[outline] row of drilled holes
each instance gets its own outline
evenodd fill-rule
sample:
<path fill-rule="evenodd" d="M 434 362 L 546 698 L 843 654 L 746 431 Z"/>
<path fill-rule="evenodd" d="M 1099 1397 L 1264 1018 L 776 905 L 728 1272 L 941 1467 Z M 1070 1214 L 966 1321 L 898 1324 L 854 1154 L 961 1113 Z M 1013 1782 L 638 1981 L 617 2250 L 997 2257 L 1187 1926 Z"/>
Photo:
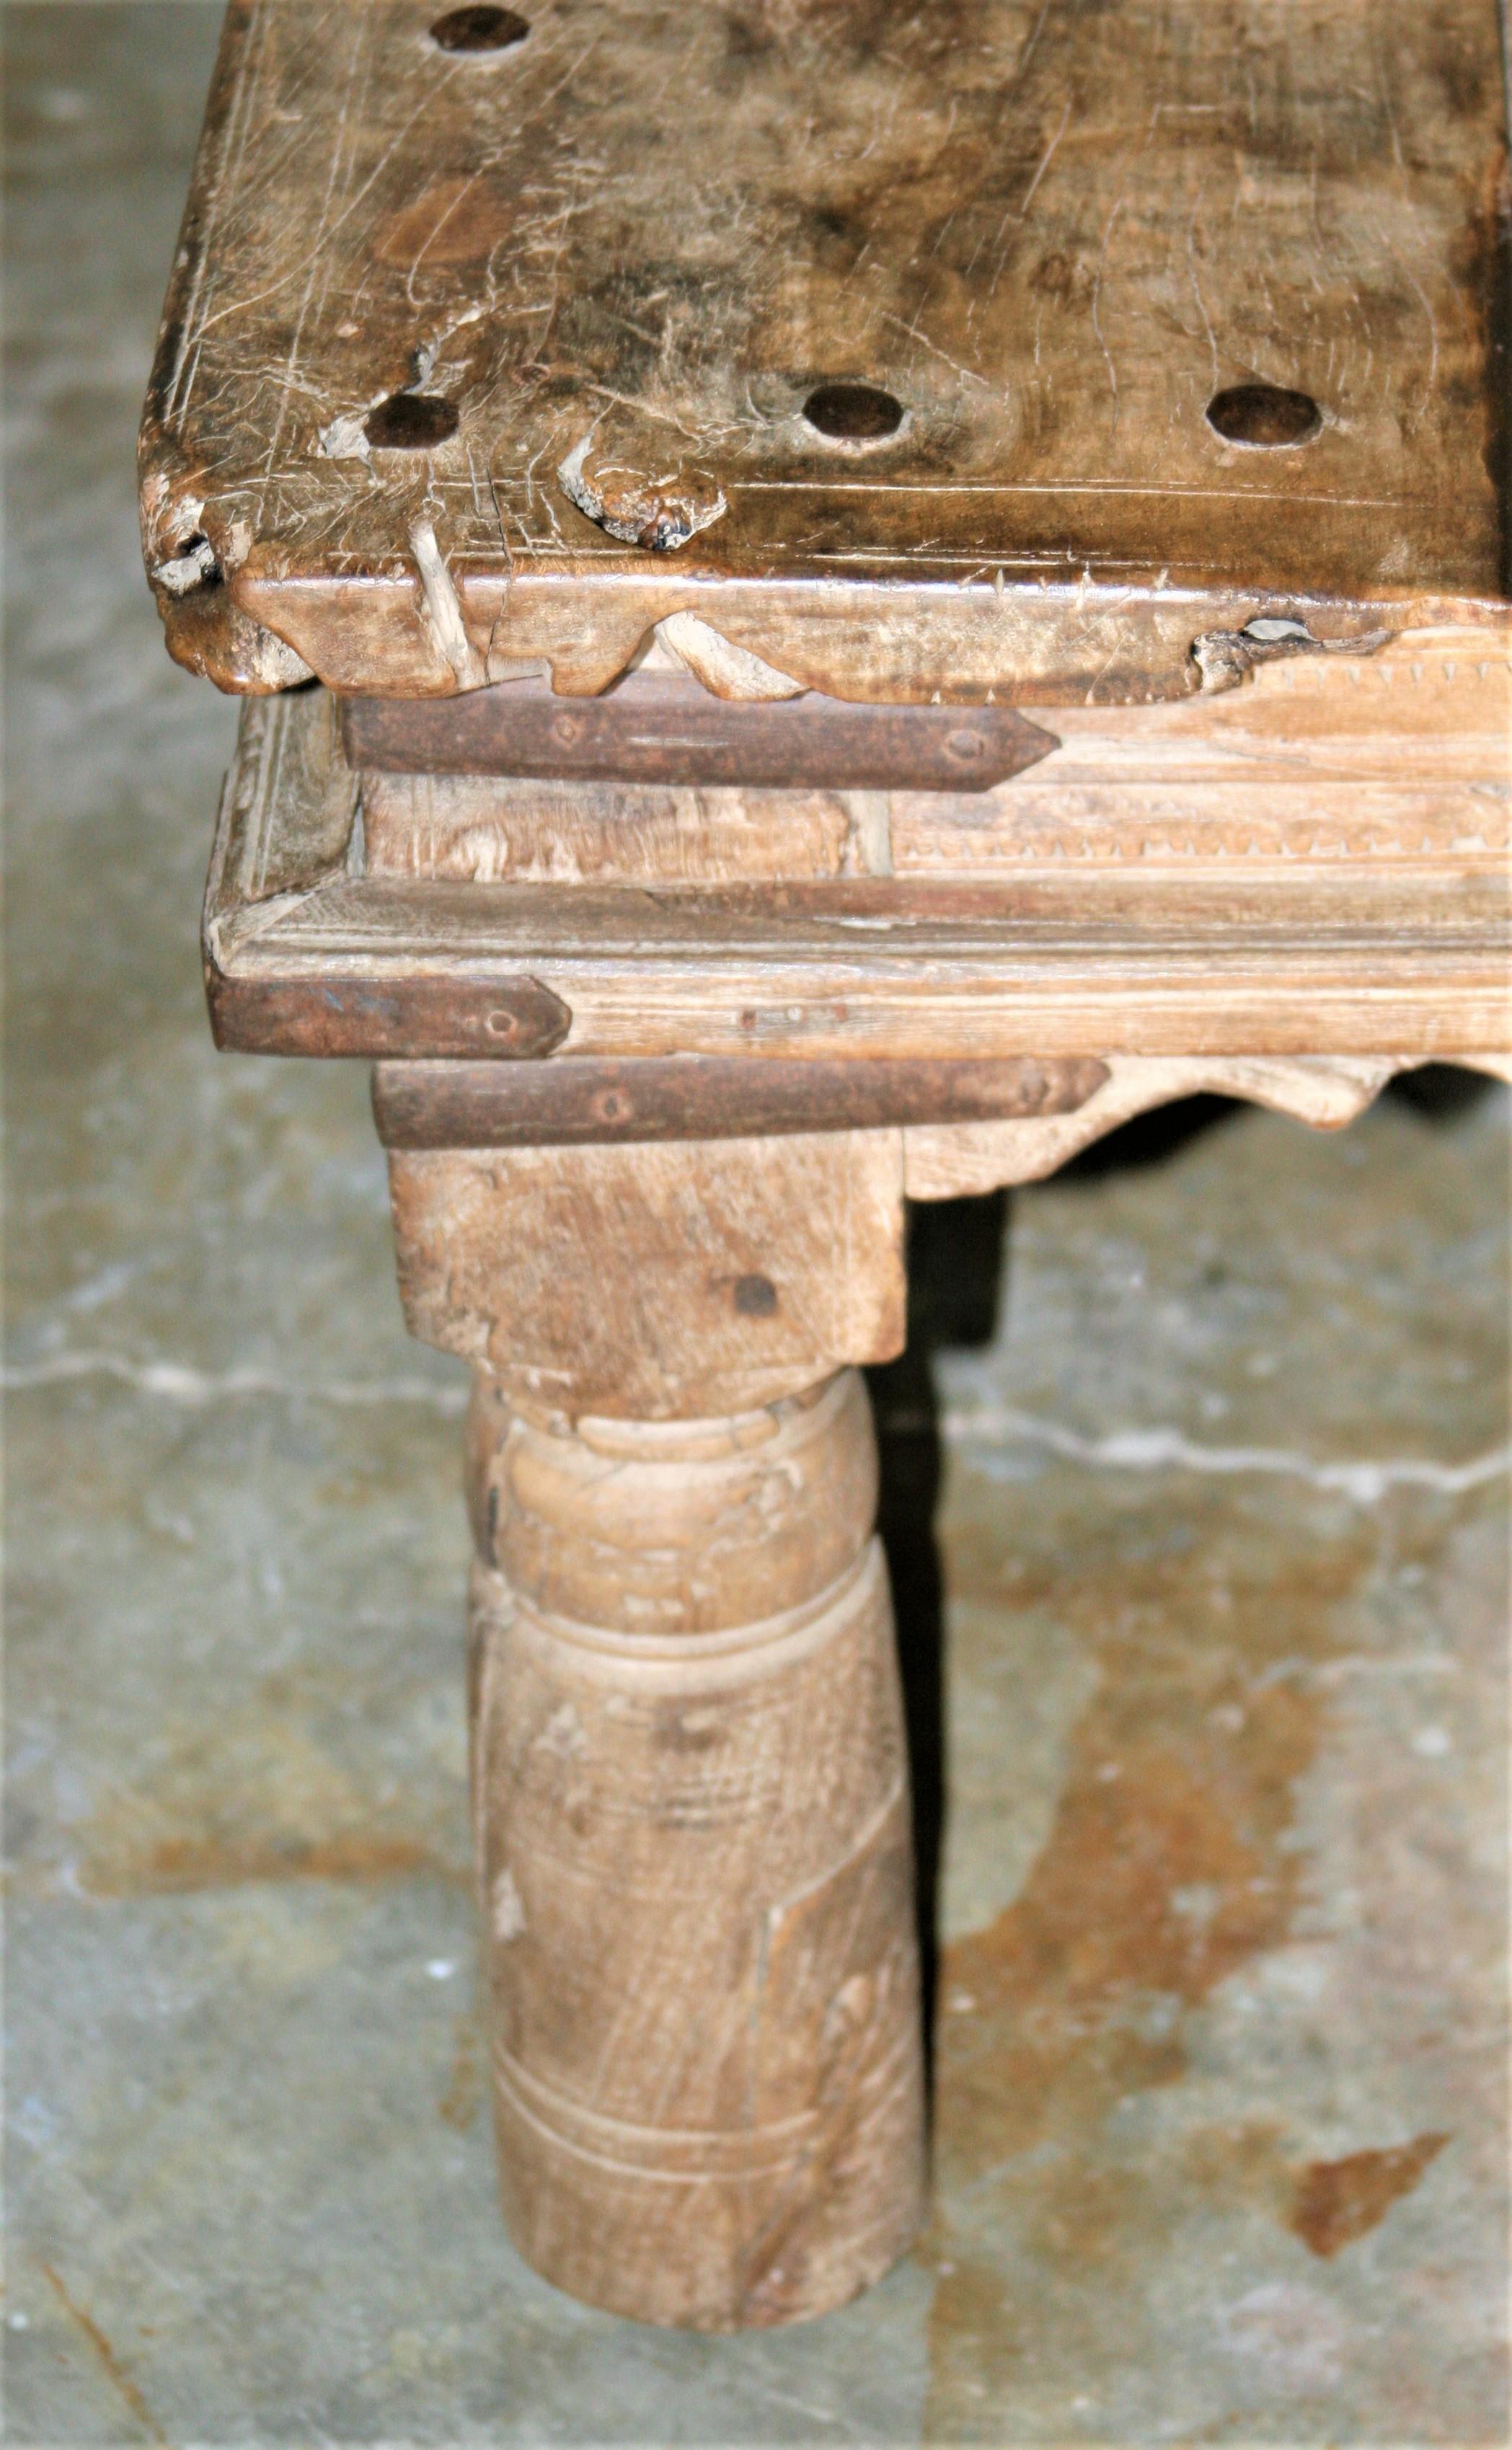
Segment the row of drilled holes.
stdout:
<path fill-rule="evenodd" d="M 1232 445 L 1264 449 L 1294 447 L 1313 439 L 1324 422 L 1317 403 L 1306 393 L 1262 383 L 1248 383 L 1222 390 L 1208 403 L 1205 418 L 1216 436 Z M 888 392 L 864 382 L 839 380 L 822 383 L 804 399 L 802 414 L 813 430 L 829 439 L 853 444 L 878 443 L 898 433 L 904 419 L 902 405 Z M 459 418 L 454 402 L 436 396 L 399 392 L 381 403 L 368 416 L 364 431 L 372 449 L 419 450 L 436 447 L 456 433 Z M 517 45 L 530 31 L 528 21 L 508 8 L 470 5 L 451 10 L 431 25 L 431 39 L 444 51 L 475 55 L 496 53 Z"/>
<path fill-rule="evenodd" d="M 1321 411 L 1308 395 L 1262 384 L 1247 384 L 1220 392 L 1207 404 L 1206 420 L 1222 440 L 1240 447 L 1269 449 L 1294 447 L 1312 439 L 1322 427 Z M 854 445 L 879 442 L 896 434 L 903 420 L 903 410 L 892 394 L 860 382 L 837 381 L 821 384 L 804 399 L 802 414 L 810 426 L 826 438 Z M 371 448 L 383 451 L 435 449 L 457 431 L 459 416 L 454 401 L 436 395 L 400 391 L 382 401 L 368 415 L 363 431 Z"/>
<path fill-rule="evenodd" d="M 877 441 L 896 433 L 902 421 L 903 410 L 889 393 L 857 382 L 837 381 L 820 385 L 804 403 L 803 414 L 815 430 L 832 439 L 853 442 Z M 364 430 L 370 448 L 388 450 L 417 450 L 435 448 L 455 435 L 460 418 L 454 401 L 439 396 L 401 391 L 388 398 L 368 415 Z"/>

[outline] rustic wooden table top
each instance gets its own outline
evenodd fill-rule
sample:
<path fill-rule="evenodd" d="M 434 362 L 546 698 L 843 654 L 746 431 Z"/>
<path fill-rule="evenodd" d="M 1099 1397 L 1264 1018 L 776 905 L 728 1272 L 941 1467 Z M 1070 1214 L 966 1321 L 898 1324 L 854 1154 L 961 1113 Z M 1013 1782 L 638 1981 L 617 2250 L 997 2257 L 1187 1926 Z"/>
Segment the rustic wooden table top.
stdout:
<path fill-rule="evenodd" d="M 1127 0 L 746 1 L 673 11 L 655 0 L 522 0 L 523 14 L 421 0 L 233 0 L 156 369 L 143 452 L 147 554 L 175 651 L 228 687 L 259 691 L 315 672 L 343 691 L 441 695 L 545 662 L 559 691 L 603 690 L 661 618 L 688 611 L 802 686 L 872 702 L 1161 699 L 1203 686 L 1193 641 L 1289 619 L 1325 639 L 1506 615 L 1505 61 L 1495 0 Z"/>

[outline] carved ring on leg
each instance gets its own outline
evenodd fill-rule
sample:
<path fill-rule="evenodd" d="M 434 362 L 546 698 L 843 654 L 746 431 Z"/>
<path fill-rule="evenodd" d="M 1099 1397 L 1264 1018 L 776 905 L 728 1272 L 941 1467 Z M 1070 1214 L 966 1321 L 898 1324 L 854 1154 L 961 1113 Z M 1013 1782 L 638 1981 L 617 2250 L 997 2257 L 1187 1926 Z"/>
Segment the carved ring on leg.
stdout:
<path fill-rule="evenodd" d="M 480 1887 L 490 1966 L 496 2123 L 505 2216 L 534 2267 L 574 2295 L 644 2321 L 716 2329 L 766 2326 L 824 2312 L 875 2281 L 910 2244 L 923 2207 L 922 2084 L 906 1760 L 885 1568 L 872 1530 L 877 1466 L 863 1383 L 849 1370 L 802 1396 L 727 1420 L 652 1424 L 525 1417 L 478 1378 L 470 1434 L 470 1491 L 480 1559 L 475 1574 L 475 1769 Z"/>

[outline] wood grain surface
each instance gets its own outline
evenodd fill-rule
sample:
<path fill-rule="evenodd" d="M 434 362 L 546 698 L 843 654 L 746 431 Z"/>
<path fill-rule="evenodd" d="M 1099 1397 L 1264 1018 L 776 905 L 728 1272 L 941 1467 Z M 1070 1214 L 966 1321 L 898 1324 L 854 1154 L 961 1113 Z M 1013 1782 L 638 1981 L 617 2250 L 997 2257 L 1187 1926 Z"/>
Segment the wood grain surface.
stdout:
<path fill-rule="evenodd" d="M 570 883 L 588 881 L 676 884 L 887 872 L 891 865 L 888 794 L 649 786 L 643 784 L 556 784 L 489 777 L 409 775 L 368 768 L 360 777 L 365 872 L 427 881 Z"/>
<path fill-rule="evenodd" d="M 671 14 L 650 0 L 537 0 L 524 39 L 498 52 L 447 51 L 430 38 L 434 0 L 233 0 L 153 376 L 142 456 L 145 553 L 175 654 L 236 690 L 278 689 L 311 669 L 343 690 L 443 695 L 546 663 L 560 691 L 602 690 L 665 618 L 688 612 L 795 684 L 863 701 L 1149 700 L 1224 683 L 1252 620 L 1289 619 L 1321 640 L 1506 611 L 1504 99 L 1495 0 L 1216 0 L 1173 10 L 1161 0 L 954 0 L 928 11 L 878 0 L 765 0 Z"/>
<path fill-rule="evenodd" d="M 828 2311 L 880 2276 L 910 2244 L 923 2210 L 923 2097 L 906 1756 L 885 1569 L 872 1530 L 877 1470 L 865 1393 L 850 1371 L 793 1401 L 722 1421 L 582 1424 L 575 1435 L 511 1410 L 493 1377 L 478 1378 L 470 1430 L 470 1489 L 479 1554 L 474 1581 L 474 1785 L 501 2188 L 510 2231 L 533 2266 L 574 2295 L 638 2320 L 714 2329 L 764 2327 Z"/>
<path fill-rule="evenodd" d="M 232 946 L 211 972 L 212 1012 L 221 1044 L 262 1052 L 483 1057 L 551 1049 L 611 1058 L 682 1055 L 882 1059 L 1247 1052 L 1386 1052 L 1442 1058 L 1504 1042 L 1508 1034 L 1508 879 L 1497 874 L 1444 877 L 1425 865 L 1377 876 L 1255 877 L 1239 899 L 1216 880 L 1104 874 L 966 885 L 891 879 L 782 888 L 782 899 L 737 887 L 659 893 L 527 886 L 330 887 L 270 933 Z"/>
<path fill-rule="evenodd" d="M 893 1358 L 905 1336 L 901 1134 L 876 1131 L 629 1146 L 391 1152 L 389 1162 L 401 1302 L 411 1333 L 490 1370 L 514 1403 L 645 1420 L 733 1412 L 782 1399 L 844 1365 Z"/>
<path fill-rule="evenodd" d="M 1463 629 L 1414 634 L 1365 657 L 1301 655 L 1262 665 L 1235 690 L 1159 708 L 1066 708 L 1056 713 L 1059 748 L 1040 765 L 989 794 L 735 791 L 510 784 L 490 778 L 363 772 L 360 784 L 368 872 L 457 881 L 638 881 L 669 884 L 873 873 L 985 875 L 1075 864 L 1221 868 L 1242 894 L 1244 876 L 1265 863 L 1429 861 L 1446 869 L 1505 860 L 1512 851 L 1512 635 Z M 351 781 L 334 787 L 350 810 Z"/>
<path fill-rule="evenodd" d="M 494 831 L 472 802 L 464 826 L 410 838 L 408 872 L 369 873 L 359 807 L 319 691 L 247 710 L 208 883 L 204 940 L 212 1016 L 223 1045 L 408 1058 L 558 1056 L 949 1059 L 1337 1053 L 1444 1058 L 1506 1045 L 1510 1037 L 1507 738 L 1494 733 L 1505 667 L 1481 656 L 1432 688 L 1439 736 L 1403 715 L 1397 737 L 1316 706 L 1289 750 L 1283 727 L 1162 735 L 1125 799 L 1115 738 L 1093 732 L 1034 770 L 1053 775 L 1061 756 L 1079 756 L 1082 779 L 1061 816 L 1051 800 L 1014 820 L 1028 776 L 971 802 L 985 823 L 957 829 L 958 864 L 894 848 L 930 842 L 918 809 L 870 793 L 883 869 L 770 880 L 783 795 L 741 795 L 746 820 L 727 838 L 763 841 L 766 877 L 706 884 L 659 883 L 649 869 L 677 808 L 628 828 L 606 868 L 624 882 L 467 882 L 512 843 L 549 865 L 551 828 L 532 838 L 529 802 Z M 838 834 L 800 794 L 793 865 Z M 713 793 L 693 810 L 714 872 L 726 835 Z M 288 890 L 283 880 L 307 876 L 314 839 L 331 855 L 319 884 Z M 614 836 L 612 803 L 588 809 L 588 836 Z M 581 831 L 561 837 L 568 875 L 582 876 Z M 1266 674 L 1194 717 L 1245 707 Z M 1173 724 L 1185 709 L 1123 719 Z M 406 858 L 402 828 L 392 828 L 390 856 Z M 1396 700 L 1372 701 L 1388 726 Z"/>

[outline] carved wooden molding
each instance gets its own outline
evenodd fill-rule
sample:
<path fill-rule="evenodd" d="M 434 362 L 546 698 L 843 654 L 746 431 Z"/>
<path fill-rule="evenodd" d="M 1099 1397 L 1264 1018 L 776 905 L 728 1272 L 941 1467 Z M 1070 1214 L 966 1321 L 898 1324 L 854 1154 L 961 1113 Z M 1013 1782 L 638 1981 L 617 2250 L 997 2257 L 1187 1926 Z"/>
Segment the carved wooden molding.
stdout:
<path fill-rule="evenodd" d="M 473 1585 L 475 1799 L 505 2218 L 522 2253 L 561 2288 L 637 2320 L 729 2330 L 809 2318 L 845 2301 L 904 2251 L 923 2214 L 924 2125 L 904 1737 L 885 1571 L 872 1529 L 877 1468 L 866 1396 L 849 1371 L 798 1401 L 720 1421 L 583 1423 L 575 1433 L 519 1415 L 487 1374 L 477 1380 L 470 1431 L 472 1508 L 479 1552 Z"/>
<path fill-rule="evenodd" d="M 406 1057 L 638 1056 L 848 1059 L 1381 1057 L 1402 1063 L 1470 1055 L 1509 1041 L 1508 879 L 1504 862 L 1485 855 L 1259 863 L 1239 881 L 1224 865 L 1058 859 L 1023 872 L 908 872 L 896 805 L 862 874 L 698 883 L 454 883 L 374 870 L 365 857 L 355 779 L 340 756 L 327 698 L 311 692 L 247 714 L 208 884 L 204 943 L 212 1006 L 221 1043 L 251 1050 Z"/>
<path fill-rule="evenodd" d="M 1215 1094 L 1249 1100 L 1327 1131 L 1344 1127 L 1368 1107 L 1392 1077 L 1415 1067 L 1423 1058 L 1337 1056 L 1150 1059 L 1115 1056 L 1108 1060 L 1108 1079 L 1072 1113 L 1011 1120 L 906 1128 L 903 1133 L 905 1195 L 918 1200 L 939 1199 L 984 1192 L 1048 1176 L 1087 1146 L 1142 1112 L 1197 1094 Z M 1457 1063 L 1512 1081 L 1512 1054 L 1489 1052 L 1456 1056 Z"/>

